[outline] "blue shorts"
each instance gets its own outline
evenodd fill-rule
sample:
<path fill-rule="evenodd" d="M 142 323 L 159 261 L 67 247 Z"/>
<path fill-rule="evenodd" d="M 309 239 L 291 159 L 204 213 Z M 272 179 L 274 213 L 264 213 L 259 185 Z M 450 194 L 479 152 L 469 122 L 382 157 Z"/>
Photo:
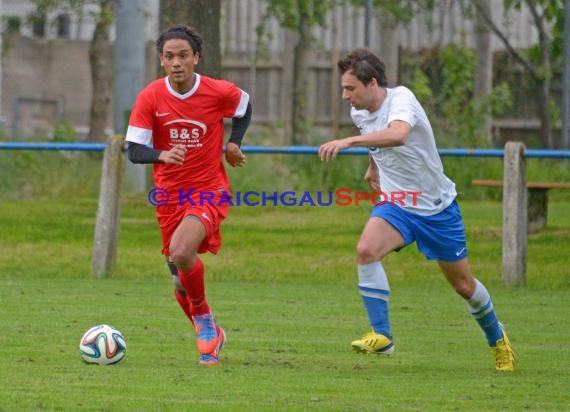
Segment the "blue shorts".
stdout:
<path fill-rule="evenodd" d="M 374 207 L 371 216 L 384 219 L 400 232 L 404 240 L 406 246 L 415 241 L 420 252 L 424 254 L 427 259 L 451 262 L 461 260 L 467 256 L 467 246 L 465 232 L 459 207 L 455 200 L 445 209 L 436 215 L 424 216 L 408 212 L 400 207 L 389 202 Z"/>

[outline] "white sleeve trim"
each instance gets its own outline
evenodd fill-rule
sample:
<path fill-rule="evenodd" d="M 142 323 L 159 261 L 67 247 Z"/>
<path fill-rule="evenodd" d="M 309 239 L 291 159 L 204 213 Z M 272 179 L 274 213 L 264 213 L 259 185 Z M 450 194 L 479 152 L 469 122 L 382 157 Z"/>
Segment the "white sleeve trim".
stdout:
<path fill-rule="evenodd" d="M 128 125 L 126 136 L 126 141 L 145 145 L 146 147 L 152 143 L 152 130 Z"/>
<path fill-rule="evenodd" d="M 247 109 L 248 102 L 250 97 L 248 93 L 242 90 L 241 91 L 241 98 L 235 113 L 232 117 L 236 117 L 240 118 L 244 116 Z"/>

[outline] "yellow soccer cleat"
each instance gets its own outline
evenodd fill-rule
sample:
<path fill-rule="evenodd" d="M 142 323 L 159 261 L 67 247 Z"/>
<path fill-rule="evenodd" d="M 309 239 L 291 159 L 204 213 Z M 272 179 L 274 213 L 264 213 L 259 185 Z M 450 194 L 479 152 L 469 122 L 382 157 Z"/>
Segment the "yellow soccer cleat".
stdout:
<path fill-rule="evenodd" d="M 368 353 L 382 355 L 392 355 L 394 351 L 394 345 L 392 340 L 384 335 L 373 332 L 370 332 L 364 336 L 360 339 L 352 341 L 351 345 L 354 351 L 362 353 Z"/>
<path fill-rule="evenodd" d="M 495 358 L 496 370 L 499 371 L 514 371 L 515 367 L 515 355 L 505 330 L 502 324 L 500 324 L 501 329 L 503 333 L 503 338 L 498 340 L 496 343 L 496 346 L 492 347 L 493 354 Z"/>

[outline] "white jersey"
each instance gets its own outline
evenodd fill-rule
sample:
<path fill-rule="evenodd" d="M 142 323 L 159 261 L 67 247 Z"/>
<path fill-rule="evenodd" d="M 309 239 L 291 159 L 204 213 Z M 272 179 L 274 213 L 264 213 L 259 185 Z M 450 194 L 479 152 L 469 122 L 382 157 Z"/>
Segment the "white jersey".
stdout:
<path fill-rule="evenodd" d="M 413 93 L 406 87 L 401 86 L 394 88 L 386 88 L 387 95 L 379 110 L 371 113 L 367 110 L 358 110 L 352 107 L 351 114 L 353 122 L 359 128 L 361 135 L 385 129 L 391 121 L 399 120 L 408 123 L 411 127 L 410 133 L 404 145 L 395 147 L 384 148 L 370 147 L 369 151 L 379 170 L 381 190 L 385 195 L 379 200 L 384 201 L 393 201 L 407 211 L 421 215 L 433 215 L 442 211 L 453 202 L 456 196 L 455 184 L 444 174 L 442 163 L 438 153 L 432 128 L 425 112 Z M 404 201 L 398 201 L 404 196 Z"/>

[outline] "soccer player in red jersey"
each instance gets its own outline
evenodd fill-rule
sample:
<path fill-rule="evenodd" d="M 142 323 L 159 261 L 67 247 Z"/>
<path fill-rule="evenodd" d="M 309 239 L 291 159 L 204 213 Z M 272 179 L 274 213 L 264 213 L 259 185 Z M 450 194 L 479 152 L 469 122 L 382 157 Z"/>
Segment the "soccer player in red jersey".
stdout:
<path fill-rule="evenodd" d="M 229 206 L 228 197 L 229 183 L 223 162 L 224 118 L 232 118 L 232 128 L 225 154 L 226 161 L 233 167 L 245 165 L 245 156 L 239 148 L 251 118 L 251 107 L 248 94 L 230 82 L 211 78 L 197 73 L 195 69 L 201 56 L 203 43 L 201 38 L 191 27 L 176 25 L 163 32 L 156 41 L 161 64 L 168 76 L 152 82 L 141 91 L 136 100 L 130 118 L 126 138 L 128 142 L 128 158 L 134 163 L 153 163 L 155 187 L 164 190 L 169 202 L 158 206 L 156 211 L 163 242 L 162 250 L 173 276 L 175 298 L 196 329 L 196 338 L 201 364 L 219 364 L 219 352 L 225 342 L 225 332 L 215 321 L 206 298 L 204 279 L 204 266 L 197 254 L 208 252 L 216 254 L 221 246 L 220 225 L 227 215 Z"/>

